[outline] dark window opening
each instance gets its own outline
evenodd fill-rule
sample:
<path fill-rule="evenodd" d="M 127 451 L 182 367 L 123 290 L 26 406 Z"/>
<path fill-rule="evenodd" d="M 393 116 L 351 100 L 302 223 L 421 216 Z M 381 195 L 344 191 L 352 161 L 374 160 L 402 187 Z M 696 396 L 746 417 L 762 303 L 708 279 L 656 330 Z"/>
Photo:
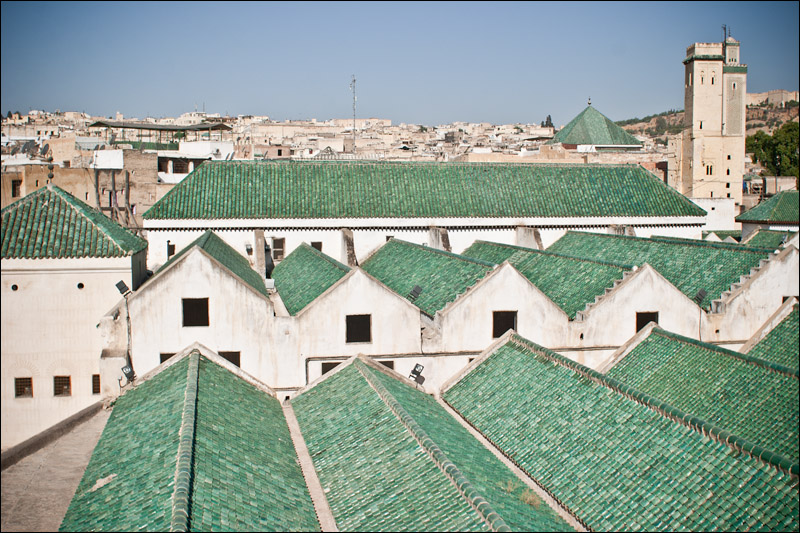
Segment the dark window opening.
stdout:
<path fill-rule="evenodd" d="M 15 378 L 15 397 L 19 398 L 22 397 L 33 397 L 32 386 L 32 378 L 28 377 L 29 378 Z"/>
<path fill-rule="evenodd" d="M 218 354 L 229 362 L 238 367 L 240 367 L 240 351 L 220 351 Z"/>
<path fill-rule="evenodd" d="M 493 311 L 493 338 L 498 338 L 500 337 L 509 330 L 516 330 L 517 324 L 517 311 Z"/>
<path fill-rule="evenodd" d="M 54 376 L 54 396 L 71 396 L 71 376 Z"/>
<path fill-rule="evenodd" d="M 209 324 L 208 298 L 193 299 L 187 298 L 182 299 L 183 309 L 183 327 L 191 327 L 208 326 Z"/>
<path fill-rule="evenodd" d="M 368 314 L 364 315 L 346 315 L 346 343 L 371 342 L 371 315 Z"/>
<path fill-rule="evenodd" d="M 386 238 L 387 243 L 389 240 L 393 239 L 393 235 L 387 235 Z"/>
<path fill-rule="evenodd" d="M 167 244 L 167 260 L 175 254 L 175 245 L 170 242 L 168 239 Z"/>
<path fill-rule="evenodd" d="M 329 362 L 327 363 L 323 362 L 322 365 L 322 375 L 323 375 L 329 372 L 334 369 L 342 363 L 339 362 L 335 362 L 333 363 Z"/>
<path fill-rule="evenodd" d="M 282 149 L 277 149 L 277 154 L 278 156 L 282 156 Z"/>
<path fill-rule="evenodd" d="M 12 186 L 12 192 L 11 196 L 15 198 L 20 197 L 21 193 L 21 185 L 22 181 L 20 180 L 12 180 L 11 184 Z"/>
<path fill-rule="evenodd" d="M 475 359 L 476 358 L 468 358 L 468 364 L 472 363 Z"/>
<path fill-rule="evenodd" d="M 101 390 L 100 383 L 100 375 L 98 374 L 93 374 L 92 377 L 92 394 L 100 394 Z"/>
<path fill-rule="evenodd" d="M 636 330 L 637 332 L 644 328 L 648 323 L 653 322 L 658 323 L 659 312 L 636 312 Z"/>
<path fill-rule="evenodd" d="M 273 243 L 272 248 L 273 255 L 273 259 L 278 260 L 282 260 L 284 256 L 285 244 L 285 238 L 272 238 Z"/>
<path fill-rule="evenodd" d="M 792 296 L 783 296 L 782 299 L 782 303 L 784 303 L 788 300 L 794 297 Z"/>
<path fill-rule="evenodd" d="M 321 252 L 322 250 L 322 242 L 311 242 L 311 247 Z"/>
<path fill-rule="evenodd" d="M 176 354 L 174 353 L 160 353 L 160 363 L 163 363 L 168 360 Z"/>
<path fill-rule="evenodd" d="M 379 361 L 379 363 L 392 370 L 394 370 L 394 361 Z"/>

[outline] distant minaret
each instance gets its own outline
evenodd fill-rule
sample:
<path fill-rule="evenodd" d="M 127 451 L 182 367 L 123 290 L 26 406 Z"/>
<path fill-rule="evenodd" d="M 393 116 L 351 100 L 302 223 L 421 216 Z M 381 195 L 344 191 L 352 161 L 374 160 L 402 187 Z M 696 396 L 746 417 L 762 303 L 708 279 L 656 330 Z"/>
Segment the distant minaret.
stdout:
<path fill-rule="evenodd" d="M 680 142 L 680 177 L 673 185 L 685 195 L 694 198 L 733 198 L 740 206 L 742 201 L 742 183 L 744 171 L 747 66 L 740 63 L 740 43 L 728 35 L 730 29 L 723 25 L 724 39 L 723 43 L 695 43 L 687 48 L 687 54 L 683 62 L 685 66 L 685 127 Z"/>
<path fill-rule="evenodd" d="M 352 79 L 350 87 L 353 93 L 353 128 L 352 132 L 353 136 L 353 144 L 352 153 L 355 154 L 356 150 L 356 88 L 356 79 L 354 75 L 352 75 Z"/>

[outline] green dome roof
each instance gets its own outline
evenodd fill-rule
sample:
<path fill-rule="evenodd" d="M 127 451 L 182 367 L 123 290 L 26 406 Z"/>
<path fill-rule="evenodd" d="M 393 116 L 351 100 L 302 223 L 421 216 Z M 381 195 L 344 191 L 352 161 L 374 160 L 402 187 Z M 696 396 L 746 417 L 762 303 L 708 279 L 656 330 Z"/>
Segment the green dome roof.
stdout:
<path fill-rule="evenodd" d="M 558 132 L 548 144 L 558 143 L 580 145 L 600 145 L 604 146 L 615 145 L 628 146 L 642 144 L 639 140 L 589 105 L 567 125 Z"/>

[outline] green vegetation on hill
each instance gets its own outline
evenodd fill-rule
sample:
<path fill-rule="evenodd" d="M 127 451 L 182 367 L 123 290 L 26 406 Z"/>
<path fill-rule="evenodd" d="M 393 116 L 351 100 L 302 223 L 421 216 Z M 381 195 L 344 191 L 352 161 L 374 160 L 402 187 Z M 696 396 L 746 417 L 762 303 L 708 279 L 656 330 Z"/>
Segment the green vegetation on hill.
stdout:
<path fill-rule="evenodd" d="M 779 176 L 800 176 L 798 169 L 798 161 L 799 127 L 797 122 L 785 122 L 772 136 L 760 130 L 753 135 L 746 138 L 746 153 L 753 153 L 753 160 L 766 168 L 768 175 Z"/>

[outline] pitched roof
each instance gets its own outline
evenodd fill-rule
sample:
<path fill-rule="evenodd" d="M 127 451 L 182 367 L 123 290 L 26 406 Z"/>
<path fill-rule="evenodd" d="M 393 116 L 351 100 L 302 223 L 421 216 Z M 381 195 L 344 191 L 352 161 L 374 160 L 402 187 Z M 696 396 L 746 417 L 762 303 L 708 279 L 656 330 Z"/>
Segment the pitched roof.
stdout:
<path fill-rule="evenodd" d="M 797 372 L 800 367 L 800 317 L 798 304 L 795 304 L 791 312 L 760 341 L 747 352 L 748 355 L 790 368 Z"/>
<path fill-rule="evenodd" d="M 291 402 L 338 527 L 341 531 L 367 530 L 414 531 L 487 530 L 487 522 L 496 531 L 506 525 L 513 531 L 543 531 L 571 529 L 552 509 L 522 484 L 516 476 L 451 416 L 430 396 L 357 359 L 350 364 L 296 397 Z"/>
<path fill-rule="evenodd" d="M 788 458 L 797 463 L 800 459 L 798 451 L 799 431 L 798 405 L 800 401 L 797 372 L 753 357 L 681 336 L 655 327 L 648 335 L 606 372 L 608 376 L 626 383 L 679 409 L 725 429 L 747 440 Z"/>
<path fill-rule="evenodd" d="M 695 418 L 693 427 L 689 415 L 629 387 L 515 335 L 511 335 L 442 395 L 445 401 L 592 530 L 705 530 L 794 529 L 798 528 L 797 465 L 792 465 L 792 475 L 785 473 L 790 465 L 781 462 L 783 470 L 754 458 L 752 454 L 771 455 L 759 449 L 739 454 L 732 444 L 741 440 Z"/>
<path fill-rule="evenodd" d="M 574 319 L 577 312 L 583 309 L 601 295 L 617 281 L 622 279 L 625 272 L 631 270 L 631 266 L 578 258 L 510 245 L 481 241 L 477 241 L 463 252 L 464 256 L 500 263 L 506 260 L 566 313 L 570 319 Z"/>
<path fill-rule="evenodd" d="M 275 281 L 275 286 L 284 304 L 291 315 L 295 315 L 348 273 L 351 269 L 303 242 L 302 244 L 291 253 L 275 267 L 272 273 L 272 277 Z"/>
<path fill-rule="evenodd" d="M 61 530 L 167 531 L 182 519 L 186 530 L 223 531 L 256 529 L 266 531 L 319 529 L 315 513 L 280 405 L 276 399 L 195 352 L 119 397 L 61 525 Z"/>
<path fill-rule="evenodd" d="M 760 203 L 734 219 L 738 222 L 755 222 L 792 224 L 797 225 L 800 220 L 800 191 L 793 190 L 779 192 L 769 199 Z"/>
<path fill-rule="evenodd" d="M 754 247 L 778 249 L 792 236 L 793 232 L 778 231 L 762 229 L 758 229 L 749 236 L 746 241 L 742 243 L 747 246 Z"/>
<path fill-rule="evenodd" d="M 392 290 L 410 301 L 431 317 L 448 304 L 454 301 L 469 288 L 475 284 L 493 269 L 494 264 L 435 249 L 395 239 L 391 239 L 364 262 L 361 268 Z M 423 291 L 415 298 L 410 295 L 415 286 L 421 287 Z"/>
<path fill-rule="evenodd" d="M 505 164 L 409 162 L 219 162 L 209 161 L 200 166 L 171 190 L 144 214 L 144 219 L 280 219 L 474 217 L 560 217 L 629 216 L 702 217 L 706 212 L 639 165 Z"/>
<path fill-rule="evenodd" d="M 211 230 L 207 230 L 201 236 L 178 252 L 159 268 L 158 272 L 164 271 L 170 266 L 186 255 L 190 251 L 196 247 L 202 249 L 248 285 L 264 296 L 268 295 L 263 278 L 250 265 L 249 261 L 227 244 Z"/>
<path fill-rule="evenodd" d="M 713 300 L 717 299 L 744 275 L 748 275 L 763 259 L 767 259 L 772 250 L 755 248 L 734 244 L 700 241 L 665 239 L 657 237 L 645 238 L 569 231 L 560 239 L 551 245 L 547 251 L 598 260 L 640 265 L 648 263 L 689 298 L 694 298 L 701 289 L 707 292 L 700 305 L 705 309 L 709 309 Z"/>
<path fill-rule="evenodd" d="M 581 145 L 599 145 L 606 146 L 619 145 L 626 146 L 643 144 L 636 137 L 626 131 L 594 108 L 590 104 L 568 124 L 556 133 L 554 137 L 546 144 L 553 144 L 557 143 Z"/>
<path fill-rule="evenodd" d="M 48 185 L 2 209 L 2 259 L 26 259 L 102 257 L 106 258 L 130 256 L 147 248 L 147 241 L 56 186 Z"/>

